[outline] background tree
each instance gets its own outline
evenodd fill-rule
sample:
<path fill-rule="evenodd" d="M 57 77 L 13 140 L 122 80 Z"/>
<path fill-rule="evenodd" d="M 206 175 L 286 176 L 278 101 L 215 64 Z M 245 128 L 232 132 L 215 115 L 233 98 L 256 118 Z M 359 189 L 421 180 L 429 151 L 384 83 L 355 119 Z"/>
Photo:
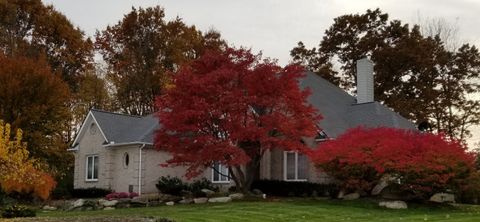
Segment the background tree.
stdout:
<path fill-rule="evenodd" d="M 35 60 L 24 57 L 9 58 L 0 53 L 0 116 L 6 121 L 11 122 L 13 129 L 25 129 L 24 140 L 29 144 L 28 148 L 31 155 L 40 161 L 46 161 L 53 169 L 60 170 L 72 160 L 70 155 L 65 151 L 67 145 L 65 142 L 64 133 L 68 127 L 70 119 L 69 104 L 70 96 L 67 84 L 63 82 L 60 77 L 52 73 L 47 62 L 43 60 Z"/>
<path fill-rule="evenodd" d="M 164 87 L 168 82 L 167 72 L 177 70 L 179 66 L 199 56 L 207 49 L 223 49 L 225 45 L 218 32 L 212 31 L 203 34 L 193 26 L 188 26 L 178 17 L 171 21 L 164 21 L 165 14 L 163 8 L 158 7 L 133 9 L 116 25 L 107 27 L 104 31 L 96 33 L 96 47 L 102 55 L 108 66 L 108 79 L 112 81 L 115 88 L 115 96 L 123 112 L 136 115 L 145 115 L 153 112 L 155 96 L 161 94 Z"/>
<path fill-rule="evenodd" d="M 292 65 L 282 68 L 272 62 L 253 55 L 247 50 L 228 49 L 224 52 L 212 51 L 182 67 L 174 75 L 173 80 L 174 86 L 166 90 L 166 94 L 157 98 L 158 117 L 163 127 L 158 132 L 155 139 L 156 148 L 169 152 L 174 156 L 166 164 L 188 166 L 187 177 L 196 176 L 206 168 L 212 167 L 215 162 L 228 167 L 230 175 L 239 191 L 247 192 L 259 168 L 260 161 L 265 151 L 273 148 L 305 152 L 309 149 L 300 141 L 302 137 L 316 134 L 315 124 L 320 118 L 314 108 L 305 101 L 310 92 L 299 90 L 298 80 L 303 74 L 303 68 Z"/>
<path fill-rule="evenodd" d="M 73 121 L 73 128 L 70 132 L 75 133 L 69 138 L 75 138 L 76 134 L 79 130 L 83 121 L 88 113 L 90 109 L 94 108 L 109 111 L 114 111 L 116 106 L 111 94 L 108 83 L 104 78 L 105 74 L 105 70 L 99 65 L 98 65 L 93 69 L 88 70 L 79 77 L 79 86 L 78 91 L 74 94 Z"/>
<path fill-rule="evenodd" d="M 21 55 L 34 58 L 46 56 L 48 63 L 51 67 L 52 71 L 61 73 L 61 78 L 68 83 L 71 89 L 75 90 L 78 85 L 77 77 L 91 65 L 93 53 L 93 44 L 90 40 L 85 38 L 84 34 L 79 28 L 75 28 L 65 16 L 54 9 L 53 6 L 46 6 L 39 0 L 4 0 L 0 2 L 0 51 L 9 56 Z"/>
<path fill-rule="evenodd" d="M 0 119 L 0 189 L 7 193 L 15 192 L 27 194 L 32 194 L 43 199 L 47 199 L 56 184 L 52 177 L 43 171 L 35 159 L 30 158 L 26 145 L 22 140 L 22 132 L 19 128 L 14 134 L 14 138 L 11 138 L 11 129 L 9 124 L 6 124 Z"/>
<path fill-rule="evenodd" d="M 366 56 L 374 62 L 375 82 L 375 98 L 406 117 L 418 123 L 428 120 L 436 131 L 442 131 L 455 138 L 464 139 L 470 135 L 469 126 L 480 123 L 480 110 L 479 101 L 468 95 L 479 92 L 480 87 L 478 83 L 480 66 L 480 55 L 476 47 L 467 44 L 463 45 L 456 51 L 448 51 L 439 35 L 424 37 L 421 32 L 420 27 L 415 25 L 411 28 L 397 20 L 389 21 L 387 15 L 377 10 L 368 10 L 365 14 L 345 15 L 334 19 L 334 24 L 327 30 L 318 48 L 307 49 L 301 41 L 291 52 L 294 62 L 301 63 L 314 72 L 345 89 L 354 92 L 356 73 L 355 61 Z M 337 65 L 340 69 L 336 70 Z"/>

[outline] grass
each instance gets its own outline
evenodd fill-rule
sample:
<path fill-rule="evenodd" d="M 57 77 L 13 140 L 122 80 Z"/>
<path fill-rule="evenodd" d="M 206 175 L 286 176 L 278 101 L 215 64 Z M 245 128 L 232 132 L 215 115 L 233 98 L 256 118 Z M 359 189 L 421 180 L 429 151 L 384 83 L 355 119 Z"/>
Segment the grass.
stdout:
<path fill-rule="evenodd" d="M 405 210 L 391 210 L 378 207 L 375 202 L 368 200 L 347 201 L 331 200 L 289 199 L 283 199 L 279 200 L 259 201 L 247 201 L 219 204 L 198 204 L 121 209 L 106 211 L 100 210 L 96 211 L 68 212 L 57 211 L 53 212 L 43 212 L 38 214 L 39 217 L 60 218 L 66 219 L 70 218 L 87 217 L 97 218 L 102 217 L 150 217 L 167 218 L 172 219 L 178 222 L 189 221 L 216 221 L 220 222 L 235 221 L 272 221 L 276 222 L 291 221 L 363 221 L 453 221 L 480 221 L 480 206 L 463 205 L 454 207 L 452 206 L 439 206 L 409 205 L 409 209 Z"/>

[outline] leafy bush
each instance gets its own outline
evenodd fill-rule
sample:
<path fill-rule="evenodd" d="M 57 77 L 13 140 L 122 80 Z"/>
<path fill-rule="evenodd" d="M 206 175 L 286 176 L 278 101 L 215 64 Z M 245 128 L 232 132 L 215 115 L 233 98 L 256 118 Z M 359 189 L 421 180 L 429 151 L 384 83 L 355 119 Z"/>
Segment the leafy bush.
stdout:
<path fill-rule="evenodd" d="M 338 189 L 337 185 L 333 184 L 322 184 L 307 182 L 296 182 L 273 180 L 257 180 L 252 183 L 251 189 L 258 189 L 270 196 L 278 196 L 282 197 L 293 196 L 297 197 L 316 196 L 314 195 L 323 196 L 334 196 L 338 193 Z"/>
<path fill-rule="evenodd" d="M 83 189 L 74 189 L 72 193 L 72 197 L 75 198 L 95 198 L 104 197 L 108 194 L 112 193 L 112 190 L 99 188 L 85 188 Z"/>
<path fill-rule="evenodd" d="M 202 180 L 197 180 L 192 183 L 189 185 L 188 186 L 188 190 L 193 193 L 194 196 L 197 197 L 204 197 L 205 195 L 205 193 L 201 192 L 202 189 L 206 189 L 211 190 L 218 193 L 219 189 L 218 187 L 213 185 L 210 181 L 204 178 L 200 179 Z"/>
<path fill-rule="evenodd" d="M 450 190 L 458 193 L 469 183 L 468 179 L 475 170 L 474 165 L 475 156 L 467 151 L 464 145 L 458 141 L 447 139 L 444 136 L 390 128 L 375 128 L 371 129 L 355 128 L 335 139 L 322 144 L 314 152 L 310 158 L 325 172 L 339 181 L 341 188 L 347 191 L 361 191 L 369 193 L 382 176 L 388 175 L 396 181 L 393 185 L 400 191 L 410 193 L 417 198 L 426 199 L 435 193 Z"/>
<path fill-rule="evenodd" d="M 167 194 L 178 196 L 182 196 L 185 192 L 193 194 L 196 197 L 201 197 L 206 195 L 200 190 L 204 189 L 208 189 L 217 192 L 219 189 L 215 186 L 208 180 L 204 178 L 195 181 L 189 184 L 184 182 L 180 179 L 178 177 L 162 176 L 156 185 L 157 189 L 162 193 Z"/>
<path fill-rule="evenodd" d="M 134 192 L 113 192 L 109 194 L 104 197 L 108 200 L 117 199 L 127 198 L 131 198 L 139 196 L 138 193 Z"/>
<path fill-rule="evenodd" d="M 161 193 L 179 196 L 181 195 L 182 190 L 187 190 L 188 186 L 188 185 L 178 178 L 179 177 L 161 176 L 156 186 L 157 188 Z"/>
<path fill-rule="evenodd" d="M 29 208 L 25 206 L 17 205 L 13 205 L 8 207 L 2 212 L 1 216 L 4 218 L 26 217 L 34 217 L 36 216 L 36 212 L 32 209 Z"/>

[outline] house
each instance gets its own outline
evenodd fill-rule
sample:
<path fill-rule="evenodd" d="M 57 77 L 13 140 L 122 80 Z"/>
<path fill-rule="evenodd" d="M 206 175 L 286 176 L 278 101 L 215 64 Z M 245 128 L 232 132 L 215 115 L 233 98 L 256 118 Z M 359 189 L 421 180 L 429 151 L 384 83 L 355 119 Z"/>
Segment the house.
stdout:
<path fill-rule="evenodd" d="M 169 158 L 169 154 L 164 152 L 153 149 L 153 139 L 155 131 L 161 126 L 153 115 L 141 117 L 108 112 L 92 109 L 88 114 L 70 150 L 74 153 L 75 159 L 74 188 L 87 188 L 91 187 L 111 189 L 120 192 L 131 192 L 146 193 L 157 192 L 155 185 L 160 176 L 174 176 L 183 177 L 186 168 L 180 167 L 162 167 L 158 166 Z M 359 126 L 372 127 L 382 126 L 409 129 L 417 129 L 414 124 L 373 99 L 373 65 L 368 59 L 362 59 L 357 62 L 357 99 L 341 89 L 315 74 L 309 71 L 299 83 L 302 88 L 310 88 L 312 93 L 308 101 L 320 111 L 324 118 L 318 123 L 321 130 L 316 138 L 305 138 L 303 142 L 312 147 L 316 144 L 327 139 L 333 139 L 337 137 L 348 129 Z M 264 154 L 261 162 L 258 174 L 260 178 L 293 181 L 307 181 L 325 183 L 329 181 L 329 177 L 317 172 L 307 158 L 301 154 L 279 150 L 273 150 Z M 207 170 L 199 177 L 204 177 L 219 185 L 229 185 L 232 181 L 213 170 Z M 228 169 L 221 165 L 213 165 L 221 173 L 228 174 Z"/>

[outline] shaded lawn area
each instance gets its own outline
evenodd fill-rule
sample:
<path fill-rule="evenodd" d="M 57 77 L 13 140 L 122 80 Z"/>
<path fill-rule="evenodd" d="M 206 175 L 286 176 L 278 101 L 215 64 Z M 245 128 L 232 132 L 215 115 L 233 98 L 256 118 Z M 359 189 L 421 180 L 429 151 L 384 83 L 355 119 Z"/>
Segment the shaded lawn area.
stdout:
<path fill-rule="evenodd" d="M 284 199 L 280 200 L 254 201 L 243 201 L 230 203 L 198 204 L 121 209 L 106 211 L 62 212 L 62 211 L 39 213 L 38 217 L 60 217 L 64 219 L 82 217 L 96 217 L 153 217 L 173 219 L 178 222 L 187 221 L 216 221 L 220 222 L 231 221 L 276 221 L 274 222 L 292 221 L 403 221 L 480 221 L 480 206 L 465 205 L 453 207 L 451 206 L 429 206 L 409 204 L 409 209 L 405 210 L 394 210 L 379 208 L 376 203 L 370 200 L 345 201 L 337 200 Z"/>

